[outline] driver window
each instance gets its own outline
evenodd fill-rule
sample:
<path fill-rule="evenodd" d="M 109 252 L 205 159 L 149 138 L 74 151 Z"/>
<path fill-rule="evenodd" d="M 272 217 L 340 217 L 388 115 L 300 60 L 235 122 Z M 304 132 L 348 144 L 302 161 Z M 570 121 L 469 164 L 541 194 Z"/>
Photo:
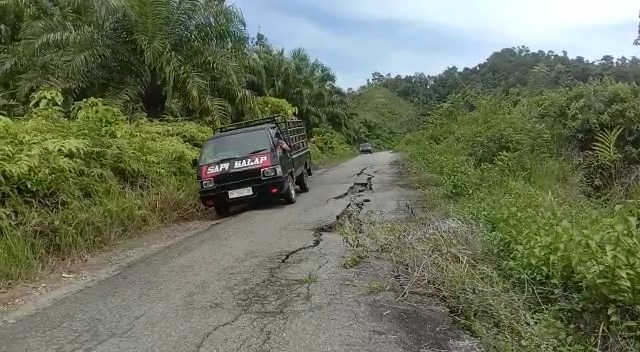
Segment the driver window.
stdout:
<path fill-rule="evenodd" d="M 275 129 L 270 129 L 269 132 L 270 145 L 272 146 L 272 149 L 275 149 Z"/>

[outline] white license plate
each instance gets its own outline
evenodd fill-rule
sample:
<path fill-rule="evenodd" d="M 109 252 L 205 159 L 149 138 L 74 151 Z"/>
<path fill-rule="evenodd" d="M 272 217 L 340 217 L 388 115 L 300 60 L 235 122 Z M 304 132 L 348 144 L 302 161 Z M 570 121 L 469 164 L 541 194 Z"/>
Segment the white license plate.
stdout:
<path fill-rule="evenodd" d="M 253 194 L 252 188 L 250 187 L 241 189 L 233 190 L 232 190 L 228 192 L 228 196 L 230 199 L 235 198 L 243 197 L 245 196 L 249 196 Z"/>

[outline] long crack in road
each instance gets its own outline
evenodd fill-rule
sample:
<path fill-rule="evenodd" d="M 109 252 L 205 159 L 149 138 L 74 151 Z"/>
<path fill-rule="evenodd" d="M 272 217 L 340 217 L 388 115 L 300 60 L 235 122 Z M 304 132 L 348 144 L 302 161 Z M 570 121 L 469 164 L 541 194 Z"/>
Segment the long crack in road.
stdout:
<path fill-rule="evenodd" d="M 430 324 L 415 314 L 409 317 L 407 311 L 381 306 L 382 301 L 366 293 L 362 286 L 363 275 L 341 268 L 342 261 L 349 256 L 349 250 L 334 231 L 342 216 L 348 212 L 360 212 L 364 207 L 391 210 L 403 209 L 406 196 L 397 185 L 392 167 L 395 155 L 391 153 L 377 153 L 356 158 L 335 168 L 314 175 L 309 193 L 299 195 L 297 204 L 249 210 L 168 246 L 160 251 L 140 258 L 114 275 L 54 301 L 31 314 L 24 314 L 19 320 L 0 322 L 0 351 L 11 351 L 329 351 L 429 351 L 430 342 L 418 337 L 423 327 L 406 327 L 408 319 L 416 325 Z"/>

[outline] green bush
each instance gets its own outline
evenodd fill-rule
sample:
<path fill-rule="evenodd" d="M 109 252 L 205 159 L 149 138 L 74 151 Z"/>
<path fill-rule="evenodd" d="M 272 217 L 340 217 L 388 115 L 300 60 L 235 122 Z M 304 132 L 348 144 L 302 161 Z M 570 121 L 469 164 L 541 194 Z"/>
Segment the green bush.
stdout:
<path fill-rule="evenodd" d="M 36 108 L 31 115 L 19 120 L 1 119 L 0 124 L 0 230 L 0 283 L 27 278 L 53 258 L 66 258 L 102 247 L 132 233 L 179 219 L 196 215 L 199 210 L 191 161 L 197 154 L 197 147 L 210 133 L 209 129 L 192 123 L 165 123 L 140 120 L 128 125 L 127 119 L 119 110 L 103 104 L 100 100 L 90 99 L 75 106 L 71 119 L 65 119 L 59 110 L 49 107 Z"/>
<path fill-rule="evenodd" d="M 400 146 L 420 171 L 434 174 L 439 178 L 446 194 L 454 201 L 456 211 L 476 221 L 483 230 L 481 240 L 490 265 L 518 291 L 536 293 L 527 304 L 531 312 L 541 312 L 578 334 L 571 344 L 598 345 L 612 349 L 633 350 L 640 323 L 640 231 L 637 225 L 638 209 L 634 201 L 612 198 L 605 201 L 594 199 L 586 189 L 591 187 L 590 169 L 584 158 L 590 151 L 589 143 L 603 126 L 633 125 L 638 111 L 636 94 L 614 94 L 635 91 L 637 87 L 604 82 L 583 85 L 571 90 L 559 90 L 513 106 L 498 98 L 475 99 L 475 111 L 469 112 L 454 101 L 434 112 L 434 119 L 422 130 L 406 137 Z M 559 102 L 567 106 L 582 106 L 570 123 L 559 116 Z M 585 109 L 584 91 L 602 92 L 605 100 Z M 604 108 L 614 101 L 625 109 Z M 633 139 L 624 139 L 628 146 L 635 148 Z"/>
<path fill-rule="evenodd" d="M 578 152 L 583 160 L 581 166 L 588 181 L 588 185 L 593 194 L 613 190 L 625 193 L 634 185 L 628 179 L 637 177 L 637 168 L 640 164 L 639 152 L 640 148 L 640 89 L 637 85 L 621 83 L 617 83 L 610 79 L 605 79 L 584 84 L 580 84 L 571 89 L 549 91 L 542 95 L 526 103 L 527 111 L 531 118 L 537 121 L 543 121 L 553 128 L 556 139 L 568 147 Z"/>
<path fill-rule="evenodd" d="M 353 119 L 355 127 L 358 133 L 358 141 L 362 143 L 367 142 L 372 144 L 375 149 L 380 150 L 393 148 L 401 138 L 401 136 L 409 131 L 419 123 L 417 120 L 418 112 L 416 106 L 396 95 L 388 89 L 379 85 L 375 85 L 363 89 L 356 95 L 352 99 L 353 110 L 354 114 Z"/>
<path fill-rule="evenodd" d="M 318 166 L 323 166 L 346 159 L 354 155 L 354 148 L 348 144 L 343 136 L 330 128 L 326 127 L 312 129 L 312 134 L 313 136 L 310 141 L 310 148 L 312 160 L 313 163 Z"/>
<path fill-rule="evenodd" d="M 271 97 L 258 97 L 256 100 L 257 106 L 260 116 L 268 116 L 280 114 L 286 117 L 294 116 L 297 112 L 297 108 L 293 106 L 284 99 L 277 98 Z"/>

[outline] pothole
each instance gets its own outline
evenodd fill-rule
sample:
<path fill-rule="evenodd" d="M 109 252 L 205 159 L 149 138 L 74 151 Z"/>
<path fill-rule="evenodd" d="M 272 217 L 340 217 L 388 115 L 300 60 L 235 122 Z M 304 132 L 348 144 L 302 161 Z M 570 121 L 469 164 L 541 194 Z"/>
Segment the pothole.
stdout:
<path fill-rule="evenodd" d="M 365 168 L 355 175 L 355 177 L 359 177 L 363 174 L 367 174 L 367 179 L 364 181 L 356 181 L 349 187 L 347 191 L 331 199 L 335 200 L 342 199 L 349 197 L 354 197 L 367 191 L 372 192 L 374 191 L 373 187 L 372 180 L 375 176 L 371 174 L 364 173 Z"/>

